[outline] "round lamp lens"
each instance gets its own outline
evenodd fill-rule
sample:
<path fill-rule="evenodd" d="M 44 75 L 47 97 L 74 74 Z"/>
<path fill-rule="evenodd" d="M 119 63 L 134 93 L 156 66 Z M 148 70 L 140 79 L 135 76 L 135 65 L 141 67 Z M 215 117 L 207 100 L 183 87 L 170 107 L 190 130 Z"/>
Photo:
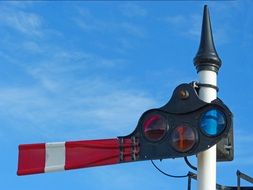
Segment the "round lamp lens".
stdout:
<path fill-rule="evenodd" d="M 162 139 L 165 135 L 167 130 L 167 123 L 166 119 L 162 116 L 157 114 L 153 114 L 151 115 L 150 115 L 144 120 L 143 127 L 145 137 L 149 140 L 154 141 L 158 141 Z"/>
<path fill-rule="evenodd" d="M 209 136 L 216 136 L 220 134 L 225 129 L 226 123 L 225 117 L 223 113 L 220 111 L 216 109 L 212 109 L 203 114 L 203 115 L 200 121 L 200 127 L 205 134 Z"/>
<path fill-rule="evenodd" d="M 186 152 L 192 149 L 196 142 L 197 141 L 196 134 L 192 128 L 186 125 L 179 125 L 173 130 L 171 138 L 172 140 L 172 146 L 176 151 L 181 152 Z"/>

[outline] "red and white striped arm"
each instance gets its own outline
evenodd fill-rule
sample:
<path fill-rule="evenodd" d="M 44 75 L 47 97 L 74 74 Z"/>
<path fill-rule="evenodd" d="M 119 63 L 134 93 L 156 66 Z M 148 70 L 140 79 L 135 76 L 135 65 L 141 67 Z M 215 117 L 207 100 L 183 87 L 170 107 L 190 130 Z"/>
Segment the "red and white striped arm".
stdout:
<path fill-rule="evenodd" d="M 52 143 L 30 144 L 19 145 L 18 171 L 17 172 L 18 175 L 23 175 L 49 172 L 82 168 L 89 167 L 105 165 L 115 164 L 123 162 L 129 162 L 133 160 L 133 156 L 135 157 L 139 152 L 139 144 L 134 142 L 133 142 L 131 138 L 116 138 L 114 139 L 94 140 L 63 142 Z"/>

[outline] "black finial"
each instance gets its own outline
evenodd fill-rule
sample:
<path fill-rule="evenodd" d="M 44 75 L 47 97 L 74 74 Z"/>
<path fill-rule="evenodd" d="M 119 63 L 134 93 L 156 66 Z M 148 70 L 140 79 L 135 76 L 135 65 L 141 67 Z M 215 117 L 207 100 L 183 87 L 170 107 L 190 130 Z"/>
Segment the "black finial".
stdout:
<path fill-rule="evenodd" d="M 219 69 L 221 65 L 221 60 L 218 55 L 215 48 L 213 40 L 211 25 L 209 14 L 208 7 L 206 4 L 204 7 L 203 19 L 202 26 L 201 39 L 199 49 L 194 59 L 194 64 L 198 72 L 202 70 L 209 70 L 213 71 L 218 72 Z"/>

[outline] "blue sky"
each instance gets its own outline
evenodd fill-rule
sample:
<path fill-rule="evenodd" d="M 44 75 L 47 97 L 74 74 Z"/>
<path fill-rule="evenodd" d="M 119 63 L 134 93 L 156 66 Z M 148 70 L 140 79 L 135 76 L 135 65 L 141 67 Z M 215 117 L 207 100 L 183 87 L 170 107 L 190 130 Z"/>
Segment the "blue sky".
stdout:
<path fill-rule="evenodd" d="M 145 110 L 164 105 L 169 99 L 174 88 L 181 83 L 197 80 L 197 75 L 192 61 L 198 49 L 201 28 L 203 5 L 208 4 L 210 9 L 213 32 L 217 51 L 223 62 L 219 74 L 218 83 L 220 88 L 219 95 L 234 113 L 235 157 L 233 162 L 221 163 L 217 164 L 217 182 L 228 185 L 236 184 L 236 169 L 253 176 L 253 144 L 251 119 L 253 103 L 252 65 L 253 33 L 253 5 L 251 1 L 227 1 L 207 2 L 197 1 L 187 2 L 183 1 L 137 2 L 28 2 L 0 2 L 0 119 L 1 123 L 0 136 L 0 189 L 82 189 L 158 189 L 187 189 L 187 179 L 173 179 L 163 176 L 154 169 L 150 162 L 141 162 L 76 170 L 71 171 L 21 177 L 16 177 L 18 144 L 108 138 L 129 134 L 135 127 L 140 116 Z M 165 160 L 156 163 L 166 172 L 179 175 L 187 173 L 189 169 L 180 158 L 173 160 Z M 191 157 L 192 162 L 196 165 L 196 157 Z"/>

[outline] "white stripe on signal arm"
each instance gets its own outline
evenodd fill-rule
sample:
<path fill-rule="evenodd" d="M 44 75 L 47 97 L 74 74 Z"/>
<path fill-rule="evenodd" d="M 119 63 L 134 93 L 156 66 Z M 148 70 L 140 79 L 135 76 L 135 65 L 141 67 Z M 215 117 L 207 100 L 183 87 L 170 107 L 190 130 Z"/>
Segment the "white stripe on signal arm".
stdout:
<path fill-rule="evenodd" d="M 65 146 L 65 142 L 58 142 L 56 143 L 47 143 L 45 144 L 46 150 L 46 159 L 45 168 L 45 172 L 51 172 L 55 171 L 64 170 L 65 166 L 65 151 L 66 153 Z"/>

